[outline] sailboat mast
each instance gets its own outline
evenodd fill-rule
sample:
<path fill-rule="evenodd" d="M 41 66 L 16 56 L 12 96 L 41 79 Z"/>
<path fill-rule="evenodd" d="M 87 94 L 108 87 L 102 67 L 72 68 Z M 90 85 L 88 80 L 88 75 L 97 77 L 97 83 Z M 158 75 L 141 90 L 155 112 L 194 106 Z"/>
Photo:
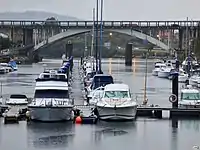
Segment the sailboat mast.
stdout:
<path fill-rule="evenodd" d="M 99 57 L 99 71 L 101 72 L 102 71 L 101 66 L 101 56 L 102 58 L 101 54 L 102 56 L 103 41 L 103 30 L 102 32 L 103 28 L 103 0 L 101 0 L 101 13 L 100 20 L 101 24 L 100 29 L 100 44 Z"/>
<path fill-rule="evenodd" d="M 94 44 L 94 34 L 95 20 L 95 8 L 93 8 L 93 24 L 92 35 L 92 39 L 91 52 L 91 56 L 93 56 Z"/>
<path fill-rule="evenodd" d="M 2 92 L 2 81 L 1 84 L 1 98 L 3 93 Z"/>
<path fill-rule="evenodd" d="M 187 71 L 190 78 L 191 61 L 190 58 L 191 60 L 190 55 L 190 49 L 188 45 L 189 40 L 188 35 L 188 18 L 187 16 L 186 30 L 186 43 L 187 57 L 187 64 L 188 62 L 187 66 L 188 64 Z"/>
<path fill-rule="evenodd" d="M 94 53 L 93 55 L 94 47 L 94 35 L 95 21 L 95 8 L 93 8 L 93 23 L 92 36 L 91 50 L 92 66 L 93 70 L 95 69 L 94 66 L 94 57 L 93 59 Z"/>
<path fill-rule="evenodd" d="M 96 60 L 96 71 L 98 71 L 98 10 L 99 4 L 98 6 L 99 0 L 96 0 L 96 52 L 95 56 Z"/>

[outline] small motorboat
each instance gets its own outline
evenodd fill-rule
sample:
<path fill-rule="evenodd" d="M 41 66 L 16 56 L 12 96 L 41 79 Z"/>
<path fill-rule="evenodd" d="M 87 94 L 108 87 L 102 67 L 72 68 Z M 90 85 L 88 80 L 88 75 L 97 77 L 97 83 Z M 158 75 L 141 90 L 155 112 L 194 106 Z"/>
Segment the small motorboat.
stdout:
<path fill-rule="evenodd" d="M 6 100 L 6 104 L 9 105 L 27 105 L 28 103 L 28 97 L 27 99 L 26 95 L 17 94 L 14 94 L 10 95 L 10 98 Z"/>

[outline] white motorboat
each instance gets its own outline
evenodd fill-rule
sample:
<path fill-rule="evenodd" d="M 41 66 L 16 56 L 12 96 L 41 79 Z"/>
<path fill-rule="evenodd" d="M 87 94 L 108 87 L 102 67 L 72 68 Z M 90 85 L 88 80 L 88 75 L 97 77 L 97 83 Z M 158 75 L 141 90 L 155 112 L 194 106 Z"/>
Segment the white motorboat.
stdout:
<path fill-rule="evenodd" d="M 26 95 L 17 94 L 13 94 L 9 96 L 11 97 L 8 99 L 6 99 L 6 104 L 9 105 L 27 105 L 28 103 L 28 97 L 27 99 Z"/>
<path fill-rule="evenodd" d="M 92 80 L 92 83 L 85 89 L 86 91 L 86 96 L 88 104 L 89 102 L 89 101 L 92 97 L 94 92 L 97 88 L 107 86 L 105 85 L 114 83 L 113 78 L 111 75 L 99 74 L 98 74 L 94 76 Z"/>
<path fill-rule="evenodd" d="M 197 86 L 198 84 L 198 80 L 200 80 L 200 76 L 197 74 L 193 74 L 189 79 L 189 84 L 193 86 Z"/>
<path fill-rule="evenodd" d="M 164 67 L 160 68 L 159 72 L 158 73 L 158 77 L 161 78 L 168 78 L 169 77 L 171 72 L 175 70 L 171 63 L 170 63 L 165 66 L 167 67 Z"/>
<path fill-rule="evenodd" d="M 188 74 L 181 68 L 180 67 L 179 72 L 178 81 L 181 83 L 185 83 L 189 78 Z M 167 77 L 171 80 L 172 80 L 173 76 L 171 76 Z"/>
<path fill-rule="evenodd" d="M 193 66 L 195 68 L 199 66 L 196 58 L 194 57 L 190 57 L 190 60 L 189 59 L 187 56 L 186 58 L 182 63 L 183 68 L 186 69 L 188 65 L 188 61 L 190 61 L 190 62 L 190 66 L 191 64 L 193 69 Z"/>
<path fill-rule="evenodd" d="M 158 76 L 158 72 L 159 72 L 161 68 L 166 68 L 166 64 L 161 62 L 157 62 L 156 64 L 155 62 L 155 67 L 152 71 L 152 75 L 154 76 Z"/>
<path fill-rule="evenodd" d="M 135 119 L 136 114 L 137 110 L 137 105 L 136 101 L 131 98 L 130 90 L 128 85 L 124 84 L 109 84 L 105 86 L 104 92 L 102 98 L 98 101 L 96 105 L 100 119 L 105 120 L 131 120 Z"/>
<path fill-rule="evenodd" d="M 187 87 L 181 90 L 181 97 L 179 103 L 179 107 L 182 108 L 198 108 L 196 107 L 200 108 L 200 95 L 199 90 L 195 89 L 190 85 L 187 86 Z"/>
<path fill-rule="evenodd" d="M 6 70 L 4 67 L 0 66 L 0 74 L 4 74 L 8 72 Z"/>
<path fill-rule="evenodd" d="M 28 106 L 28 107 L 30 111 L 30 116 L 31 120 L 35 120 L 49 122 L 62 121 L 66 121 L 71 119 L 71 113 L 73 106 L 73 100 L 70 99 L 69 93 L 69 89 L 67 81 L 67 76 L 66 74 L 51 72 L 53 73 L 41 73 L 39 77 L 36 81 L 35 92 L 33 101 Z"/>
<path fill-rule="evenodd" d="M 94 90 L 94 91 L 91 99 L 89 99 L 89 104 L 92 105 L 96 105 L 99 100 L 100 100 L 102 96 L 104 91 L 104 87 L 100 87 Z"/>

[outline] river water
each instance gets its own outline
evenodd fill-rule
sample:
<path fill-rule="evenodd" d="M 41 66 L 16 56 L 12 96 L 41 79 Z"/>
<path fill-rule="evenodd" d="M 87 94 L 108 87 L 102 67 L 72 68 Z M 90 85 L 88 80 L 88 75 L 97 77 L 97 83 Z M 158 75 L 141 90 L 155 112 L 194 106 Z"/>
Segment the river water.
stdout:
<path fill-rule="evenodd" d="M 27 123 L 23 121 L 18 124 L 12 124 L 4 125 L 2 119 L 0 119 L 0 150 L 45 150 L 49 149 L 60 150 L 110 150 L 148 150 L 190 150 L 195 145 L 200 145 L 200 132 L 199 130 L 200 120 L 179 120 L 174 121 L 166 119 L 161 120 L 157 119 L 139 118 L 136 121 L 127 123 L 117 123 L 101 122 L 96 125 L 76 125 L 69 123 Z M 53 68 L 59 67 L 61 63 L 61 60 L 44 60 L 42 63 L 30 65 L 21 65 L 16 73 L 13 73 L 1 76 L 0 79 L 3 85 L 3 96 L 6 97 L 10 94 L 25 94 L 30 97 L 32 97 L 34 92 L 34 80 L 38 75 L 41 72 L 48 67 Z M 124 60 L 114 59 L 108 59 L 103 61 L 102 66 L 104 73 L 111 73 L 115 80 L 124 82 L 129 85 L 134 96 L 137 96 L 140 103 L 143 98 L 144 88 L 144 82 L 145 60 L 133 60 L 133 67 L 124 67 Z M 158 104 L 161 106 L 168 106 L 172 105 L 168 102 L 168 98 L 171 92 L 171 81 L 151 76 L 151 72 L 153 68 L 153 60 L 148 60 L 148 71 L 147 94 L 149 100 L 149 104 Z M 75 81 L 73 85 L 73 95 L 76 100 L 76 103 L 80 104 L 83 103 L 81 95 L 81 85 L 78 80 L 78 75 L 74 75 Z M 74 74 L 78 72 L 76 69 L 78 64 L 76 60 Z M 178 128 L 172 126 L 178 122 Z M 166 111 L 166 116 L 169 114 Z"/>

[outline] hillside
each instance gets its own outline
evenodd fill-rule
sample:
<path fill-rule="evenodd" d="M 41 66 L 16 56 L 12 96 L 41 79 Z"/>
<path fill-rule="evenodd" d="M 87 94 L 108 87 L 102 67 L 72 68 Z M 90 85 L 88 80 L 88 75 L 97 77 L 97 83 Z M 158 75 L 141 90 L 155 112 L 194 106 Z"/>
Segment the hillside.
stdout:
<path fill-rule="evenodd" d="M 61 15 L 55 13 L 40 11 L 26 11 L 24 12 L 4 12 L 0 13 L 0 20 L 45 20 L 50 17 L 53 17 L 61 21 L 70 20 L 68 21 L 72 21 L 81 20 L 79 19 L 78 18 L 69 16 Z"/>

